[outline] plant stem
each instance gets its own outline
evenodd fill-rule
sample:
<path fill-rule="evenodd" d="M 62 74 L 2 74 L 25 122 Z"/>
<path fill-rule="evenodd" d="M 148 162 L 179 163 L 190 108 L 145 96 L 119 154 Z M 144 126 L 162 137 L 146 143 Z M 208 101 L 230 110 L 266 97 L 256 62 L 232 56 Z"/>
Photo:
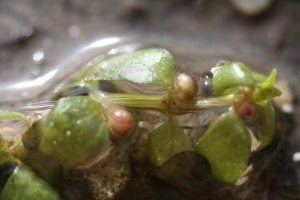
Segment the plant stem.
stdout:
<path fill-rule="evenodd" d="M 137 109 L 159 109 L 159 110 L 163 109 L 167 109 L 167 103 L 165 99 L 167 99 L 165 95 L 145 95 L 129 94 L 119 93 L 113 94 L 109 93 L 102 96 L 104 97 L 100 97 L 102 100 L 107 101 L 114 104 L 120 105 Z M 95 99 L 99 99 L 99 96 L 98 98 Z"/>
<path fill-rule="evenodd" d="M 232 99 L 233 99 L 233 95 L 226 95 L 228 96 L 212 97 L 199 97 L 190 101 L 181 102 L 177 103 L 178 108 L 184 110 L 193 111 L 205 109 L 214 108 L 222 106 L 230 106 L 233 104 Z"/>
<path fill-rule="evenodd" d="M 233 95 L 224 96 L 216 97 L 199 97 L 192 100 L 185 100 L 179 101 L 176 99 L 170 99 L 167 94 L 158 96 L 159 95 L 144 95 L 132 94 L 116 93 L 114 94 L 110 93 L 101 95 L 94 95 L 92 96 L 102 102 L 106 101 L 115 104 L 137 109 L 149 109 L 164 110 L 168 110 L 174 113 L 179 113 L 182 111 L 186 112 L 190 112 L 205 109 L 214 108 L 222 106 L 228 106 L 232 105 Z"/>

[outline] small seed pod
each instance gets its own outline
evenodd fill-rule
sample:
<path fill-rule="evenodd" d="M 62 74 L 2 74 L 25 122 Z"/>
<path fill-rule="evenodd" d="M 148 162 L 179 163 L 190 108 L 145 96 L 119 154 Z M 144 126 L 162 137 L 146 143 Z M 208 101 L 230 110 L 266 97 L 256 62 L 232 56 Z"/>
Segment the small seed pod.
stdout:
<path fill-rule="evenodd" d="M 198 86 L 196 81 L 192 77 L 185 73 L 180 73 L 176 78 L 174 84 L 174 89 L 175 97 L 179 98 L 180 100 L 193 99 L 197 94 L 198 90 Z"/>
<path fill-rule="evenodd" d="M 135 124 L 134 119 L 130 111 L 123 107 L 118 106 L 114 106 L 110 108 L 109 107 L 107 112 L 106 113 L 110 135 L 111 140 L 115 142 L 120 140 L 124 138 L 129 135 Z"/>

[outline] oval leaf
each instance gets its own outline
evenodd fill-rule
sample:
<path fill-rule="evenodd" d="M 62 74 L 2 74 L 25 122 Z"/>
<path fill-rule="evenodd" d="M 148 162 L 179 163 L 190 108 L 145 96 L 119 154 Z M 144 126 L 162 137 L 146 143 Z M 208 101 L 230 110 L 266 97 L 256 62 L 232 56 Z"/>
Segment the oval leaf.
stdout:
<path fill-rule="evenodd" d="M 71 97 L 60 99 L 58 103 L 53 108 L 42 121 L 41 126 L 41 138 L 39 146 L 39 150 L 45 154 L 51 156 L 53 159 L 62 164 L 65 170 L 75 167 L 88 161 L 98 155 L 109 140 L 109 132 L 105 120 L 101 104 L 91 98 L 82 96 Z"/>
<path fill-rule="evenodd" d="M 175 61 L 173 57 L 167 50 L 159 48 L 152 48 L 148 49 L 142 50 L 128 54 L 124 54 L 116 56 L 112 58 L 102 61 L 91 66 L 77 77 L 75 81 L 65 88 L 64 90 L 77 86 L 86 86 L 96 81 L 112 80 L 115 81 L 129 81 L 137 83 L 148 84 L 163 86 L 170 90 L 172 86 L 173 81 L 176 71 L 176 66 Z"/>
<path fill-rule="evenodd" d="M 263 114 L 265 117 L 264 130 L 265 130 L 262 141 L 259 147 L 258 146 L 258 150 L 260 150 L 264 148 L 268 145 L 269 145 L 272 140 L 273 140 L 275 129 L 275 124 L 276 120 L 274 110 L 270 102 L 271 101 L 264 101 L 261 106 L 262 106 L 264 112 Z"/>
<path fill-rule="evenodd" d="M 233 183 L 238 180 L 243 173 L 247 166 L 250 154 L 250 139 L 249 134 L 245 126 L 242 122 L 238 116 L 234 111 L 230 111 L 216 121 L 208 130 L 199 140 L 195 150 L 206 158 L 210 164 L 212 172 L 212 176 L 224 182 L 229 183 Z"/>
<path fill-rule="evenodd" d="M 221 67 L 213 72 L 213 91 L 215 95 L 219 95 L 224 93 L 227 89 L 232 88 L 239 86 L 247 86 L 253 88 L 255 87 L 256 83 L 251 73 L 251 72 L 247 66 L 241 63 L 235 62 L 229 62 L 223 61 Z"/>
<path fill-rule="evenodd" d="M 5 185 L 2 189 L 0 198 L 3 200 L 7 200 L 20 199 L 25 200 L 40 199 L 55 200 L 59 200 L 61 199 L 56 191 L 46 182 L 42 179 L 36 175 L 28 168 L 22 164 L 18 164 L 17 168 L 14 171 L 8 179 Z"/>

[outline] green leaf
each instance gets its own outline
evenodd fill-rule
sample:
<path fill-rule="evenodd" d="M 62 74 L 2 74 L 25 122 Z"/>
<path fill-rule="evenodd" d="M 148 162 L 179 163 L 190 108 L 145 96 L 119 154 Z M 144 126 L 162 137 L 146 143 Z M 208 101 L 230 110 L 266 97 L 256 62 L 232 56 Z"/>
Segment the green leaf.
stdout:
<path fill-rule="evenodd" d="M 273 87 L 274 84 L 276 79 L 277 71 L 276 69 L 273 69 L 270 75 L 260 84 L 258 86 L 256 90 L 253 95 L 253 96 L 254 101 L 262 101 L 270 99 L 277 96 L 281 95 L 281 92 L 277 89 Z"/>
<path fill-rule="evenodd" d="M 29 168 L 22 164 L 18 163 L 17 167 L 9 177 L 5 184 L 5 185 L 2 189 L 0 197 L 3 200 L 13 200 L 20 199 L 25 200 L 42 199 L 53 200 L 57 200 L 61 199 L 56 191 L 46 182 L 34 174 Z"/>
<path fill-rule="evenodd" d="M 261 83 L 266 80 L 266 76 L 262 74 L 252 71 L 251 72 L 251 73 L 253 77 L 257 83 Z"/>
<path fill-rule="evenodd" d="M 246 168 L 247 166 L 250 154 L 250 137 L 248 131 L 235 111 L 230 111 L 218 119 L 199 140 L 195 151 L 201 154 L 207 159 L 211 166 L 212 176 L 224 182 L 229 183 L 233 183 L 238 180 Z"/>
<path fill-rule="evenodd" d="M 261 105 L 263 109 L 265 118 L 264 129 L 264 133 L 262 141 L 259 147 L 258 146 L 258 150 L 260 150 L 264 148 L 271 143 L 272 140 L 274 136 L 275 128 L 275 122 L 276 122 L 274 110 L 270 102 L 271 101 L 264 101 Z"/>
<path fill-rule="evenodd" d="M 251 72 L 247 66 L 241 63 L 235 62 L 229 62 L 223 61 L 221 67 L 214 72 L 213 73 L 213 91 L 215 95 L 220 95 L 226 93 L 226 90 L 232 88 L 240 86 L 247 86 L 251 88 L 254 88 L 256 84 Z"/>
<path fill-rule="evenodd" d="M 75 81 L 63 89 L 63 91 L 73 87 L 80 86 L 86 86 L 90 87 L 92 85 L 97 81 L 105 80 L 118 81 L 128 81 L 137 83 L 148 84 L 156 85 L 166 87 L 169 91 L 171 89 L 176 72 L 176 66 L 175 61 L 173 57 L 167 50 L 159 48 L 151 48 L 127 54 L 118 55 L 106 60 L 102 61 L 91 66 L 86 70 L 81 73 L 75 80 Z"/>
<path fill-rule="evenodd" d="M 147 140 L 146 148 L 147 156 L 153 165 L 157 167 L 161 165 L 175 155 L 181 152 L 188 151 L 192 150 L 189 143 L 177 121 L 175 116 L 169 115 L 166 121 L 159 127 L 150 133 Z"/>
<path fill-rule="evenodd" d="M 101 104 L 91 98 L 83 96 L 79 96 L 77 97 L 69 97 L 60 99 L 56 105 L 52 109 L 42 120 L 40 126 L 41 136 L 39 147 L 39 150 L 45 154 L 51 157 L 58 162 L 61 163 L 66 171 L 86 162 L 98 155 L 102 150 L 109 140 L 109 133 Z M 40 133 L 31 133 L 35 135 Z"/>

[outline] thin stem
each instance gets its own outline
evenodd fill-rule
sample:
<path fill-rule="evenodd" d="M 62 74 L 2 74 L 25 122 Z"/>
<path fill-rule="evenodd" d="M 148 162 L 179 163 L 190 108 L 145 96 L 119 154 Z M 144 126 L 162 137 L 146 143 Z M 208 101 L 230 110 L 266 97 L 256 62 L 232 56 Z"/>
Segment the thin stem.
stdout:
<path fill-rule="evenodd" d="M 128 107 L 139 109 L 165 109 L 167 108 L 167 104 L 165 95 L 160 96 L 154 95 L 146 95 L 130 94 L 118 93 L 114 94 L 108 93 L 109 94 L 104 94 L 99 96 L 93 95 L 94 98 L 110 102 L 111 103 Z"/>
<path fill-rule="evenodd" d="M 214 108 L 222 106 L 231 106 L 233 103 L 232 98 L 233 100 L 233 95 L 226 95 L 228 96 L 212 97 L 199 97 L 190 101 L 183 102 L 179 102 L 179 104 L 177 105 L 179 109 L 191 111 L 196 110 L 200 110 L 205 109 Z"/>
<path fill-rule="evenodd" d="M 120 105 L 137 109 L 149 109 L 168 110 L 175 113 L 180 113 L 180 111 L 189 112 L 194 111 L 211 108 L 214 108 L 222 106 L 228 106 L 232 105 L 233 95 L 224 96 L 218 97 L 199 97 L 195 99 L 189 101 L 185 100 L 183 101 L 179 101 L 175 99 L 174 100 L 170 99 L 167 95 L 158 96 L 131 94 L 118 93 L 116 94 L 109 93 L 107 94 L 98 94 L 100 95 L 93 94 L 92 97 L 102 102 L 106 101 L 118 105 Z"/>

